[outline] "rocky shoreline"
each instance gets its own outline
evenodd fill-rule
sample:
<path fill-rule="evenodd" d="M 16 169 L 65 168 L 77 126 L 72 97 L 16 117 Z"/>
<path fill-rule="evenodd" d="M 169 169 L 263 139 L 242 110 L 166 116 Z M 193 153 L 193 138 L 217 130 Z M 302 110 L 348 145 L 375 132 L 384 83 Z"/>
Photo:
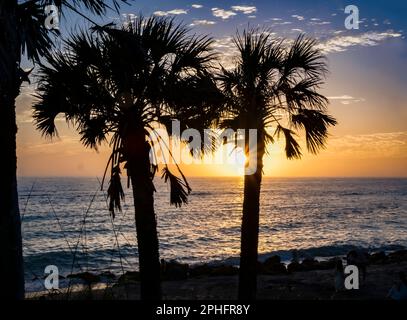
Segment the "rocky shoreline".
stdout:
<path fill-rule="evenodd" d="M 365 252 L 367 269 L 367 279 L 360 289 L 353 292 L 335 293 L 334 284 L 334 271 L 338 260 L 346 260 L 343 256 L 321 261 L 312 258 L 308 258 L 286 264 L 282 262 L 279 256 L 275 255 L 258 264 L 259 280 L 259 299 L 266 299 L 372 299 L 385 299 L 387 292 L 397 278 L 398 272 L 402 271 L 407 272 L 407 250 L 399 250 L 388 254 L 381 252 L 370 253 Z M 238 267 L 226 264 L 214 265 L 206 264 L 191 266 L 174 261 L 162 261 L 162 275 L 164 298 L 169 299 L 235 299 L 237 284 Z M 87 272 L 68 275 L 67 278 L 81 280 L 83 284 L 80 290 L 71 291 L 63 290 L 52 292 L 30 293 L 27 298 L 38 299 L 138 299 L 139 279 L 139 272 L 129 271 L 118 277 L 108 272 L 97 274 Z M 108 284 L 100 285 L 102 279 L 106 284 L 106 279 L 109 279 Z"/>

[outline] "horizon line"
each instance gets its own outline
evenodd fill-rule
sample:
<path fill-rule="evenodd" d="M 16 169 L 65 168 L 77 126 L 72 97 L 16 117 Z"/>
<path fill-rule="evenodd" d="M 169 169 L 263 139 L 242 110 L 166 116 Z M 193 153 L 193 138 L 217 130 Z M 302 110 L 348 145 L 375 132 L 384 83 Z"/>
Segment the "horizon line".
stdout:
<path fill-rule="evenodd" d="M 283 176 L 263 175 L 262 178 L 276 178 L 293 179 L 297 179 L 301 178 L 306 179 L 319 179 L 328 178 L 326 179 L 333 178 L 340 178 L 347 179 L 345 178 L 353 179 L 351 178 L 381 179 L 407 179 L 407 176 L 339 176 L 341 175 L 335 176 Z M 39 176 L 31 175 L 21 175 L 16 178 L 102 178 L 102 176 L 85 175 L 81 176 L 81 175 L 77 176 L 73 175 L 74 176 L 56 175 L 43 175 Z M 217 176 L 211 175 L 207 176 L 199 175 L 189 175 L 191 176 L 186 176 L 187 180 L 189 178 L 243 178 L 245 175 L 226 175 L 222 176 L 222 175 Z M 156 177 L 160 178 L 158 175 Z"/>

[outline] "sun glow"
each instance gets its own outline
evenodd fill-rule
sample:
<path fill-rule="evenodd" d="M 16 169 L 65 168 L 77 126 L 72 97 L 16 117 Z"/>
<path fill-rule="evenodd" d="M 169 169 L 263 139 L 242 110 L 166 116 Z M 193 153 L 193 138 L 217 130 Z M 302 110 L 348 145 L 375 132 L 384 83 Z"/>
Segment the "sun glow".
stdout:
<path fill-rule="evenodd" d="M 229 167 L 234 173 L 236 175 L 240 175 L 238 176 L 244 175 L 244 170 L 247 159 L 247 158 L 242 149 L 238 148 L 233 148 L 231 152 L 229 152 L 229 155 L 227 161 L 224 165 Z"/>

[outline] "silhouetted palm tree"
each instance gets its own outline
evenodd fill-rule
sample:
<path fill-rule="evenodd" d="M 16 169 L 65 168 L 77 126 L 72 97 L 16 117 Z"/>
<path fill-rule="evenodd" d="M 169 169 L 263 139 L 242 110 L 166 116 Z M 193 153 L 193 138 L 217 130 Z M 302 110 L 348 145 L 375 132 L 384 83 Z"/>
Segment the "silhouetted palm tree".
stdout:
<path fill-rule="evenodd" d="M 172 20 L 153 17 L 146 19 L 141 17 L 121 28 L 97 33 L 77 35 L 68 41 L 64 51 L 53 54 L 48 60 L 49 66 L 41 67 L 38 90 L 40 101 L 34 107 L 34 116 L 38 128 L 44 135 L 53 136 L 57 134 L 54 121 L 57 114 L 63 114 L 68 122 L 74 123 L 85 146 L 95 148 L 110 138 L 112 153 L 109 161 L 110 169 L 110 182 L 108 190 L 111 212 L 121 208 L 120 202 L 124 195 L 120 180 L 121 170 L 123 164 L 132 185 L 138 246 L 142 299 L 157 299 L 161 298 L 159 249 L 154 208 L 154 191 L 153 179 L 158 168 L 149 157 L 151 148 L 159 148 L 162 141 L 154 143 L 151 134 L 156 124 L 161 124 L 170 130 L 172 119 L 179 119 L 183 127 L 201 129 L 210 125 L 213 119 L 218 118 L 216 103 L 221 96 L 215 84 L 210 67 L 213 55 L 210 49 L 211 39 L 188 35 L 188 29 Z M 191 188 L 180 170 L 181 179 L 170 172 L 165 164 L 162 177 L 170 181 L 171 203 L 178 206 L 186 202 Z M 200 145 L 198 149 L 205 149 L 206 145 Z"/>
<path fill-rule="evenodd" d="M 23 82 L 28 81 L 30 71 L 26 72 L 20 67 L 22 55 L 26 55 L 27 60 L 35 63 L 52 48 L 52 34 L 57 32 L 48 30 L 44 25 L 45 17 L 44 5 L 54 4 L 58 7 L 61 14 L 63 9 L 68 8 L 77 12 L 80 8 L 84 8 L 97 15 L 103 15 L 109 7 L 106 0 L 29 0 L 25 1 L 11 0 L 0 0 L 0 128 L 0 144 L 2 148 L 2 166 L 3 172 L 0 184 L 0 274 L 5 275 L 2 286 L 1 296 L 20 299 L 24 298 L 24 277 L 22 253 L 21 226 L 18 202 L 16 174 L 17 161 L 16 152 L 16 136 L 17 130 L 15 108 L 15 101 L 20 92 L 20 88 Z M 113 0 L 109 2 L 117 9 L 118 0 Z"/>
<path fill-rule="evenodd" d="M 256 171 L 246 174 L 244 178 L 244 196 L 241 235 L 241 247 L 239 285 L 239 299 L 254 299 L 256 294 L 259 223 L 259 205 L 264 155 L 266 151 L 266 144 L 274 142 L 274 137 L 282 135 L 285 140 L 285 152 L 288 159 L 301 157 L 300 146 L 295 137 L 297 131 L 304 130 L 307 147 L 312 154 L 325 146 L 328 126 L 336 124 L 336 120 L 326 113 L 327 99 L 316 91 L 324 80 L 327 69 L 323 54 L 316 47 L 316 41 L 300 36 L 292 43 L 282 40 L 272 39 L 268 31 L 252 29 L 234 38 L 239 54 L 235 67 L 231 70 L 224 69 L 220 77 L 223 91 L 227 99 L 227 118 L 222 122 L 223 127 L 236 129 L 240 128 L 246 131 L 245 149 L 248 159 L 247 167 L 251 161 L 256 163 Z M 257 145 L 255 149 L 250 150 L 248 135 L 248 129 L 257 129 Z M 253 159 L 250 159 L 249 150 Z"/>

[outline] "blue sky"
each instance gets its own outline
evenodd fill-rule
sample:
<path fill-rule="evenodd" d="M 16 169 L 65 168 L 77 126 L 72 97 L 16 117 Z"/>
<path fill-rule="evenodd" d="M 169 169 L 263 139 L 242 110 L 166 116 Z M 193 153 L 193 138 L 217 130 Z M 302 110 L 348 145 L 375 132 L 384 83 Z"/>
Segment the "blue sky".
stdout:
<path fill-rule="evenodd" d="M 119 15 L 110 11 L 104 20 L 119 23 L 137 16 L 141 13 L 145 16 L 154 15 L 173 17 L 187 25 L 196 33 L 208 34 L 216 39 L 215 48 L 222 53 L 222 63 L 231 66 L 235 52 L 231 38 L 238 30 L 242 30 L 249 25 L 270 28 L 275 36 L 293 38 L 302 33 L 319 40 L 321 49 L 327 54 L 330 72 L 324 92 L 331 100 L 332 105 L 340 116 L 344 116 L 345 122 L 355 124 L 346 128 L 335 129 L 342 133 L 371 133 L 381 128 L 385 130 L 406 130 L 405 109 L 403 105 L 407 98 L 403 88 L 407 88 L 407 43 L 405 36 L 407 21 L 404 16 L 407 11 L 407 1 L 357 1 L 319 0 L 313 1 L 283 0 L 251 1 L 229 0 L 210 1 L 188 0 L 167 1 L 147 0 L 135 1 L 129 0 L 129 5 L 122 5 Z M 347 30 L 344 25 L 345 18 L 349 15 L 344 12 L 344 8 L 350 4 L 358 6 L 360 18 L 359 30 Z M 62 30 L 70 30 L 88 25 L 81 17 L 69 14 L 66 19 L 61 21 Z M 359 122 L 367 113 L 371 113 L 369 123 L 355 123 L 357 118 Z M 350 112 L 356 105 L 360 108 Z"/>

